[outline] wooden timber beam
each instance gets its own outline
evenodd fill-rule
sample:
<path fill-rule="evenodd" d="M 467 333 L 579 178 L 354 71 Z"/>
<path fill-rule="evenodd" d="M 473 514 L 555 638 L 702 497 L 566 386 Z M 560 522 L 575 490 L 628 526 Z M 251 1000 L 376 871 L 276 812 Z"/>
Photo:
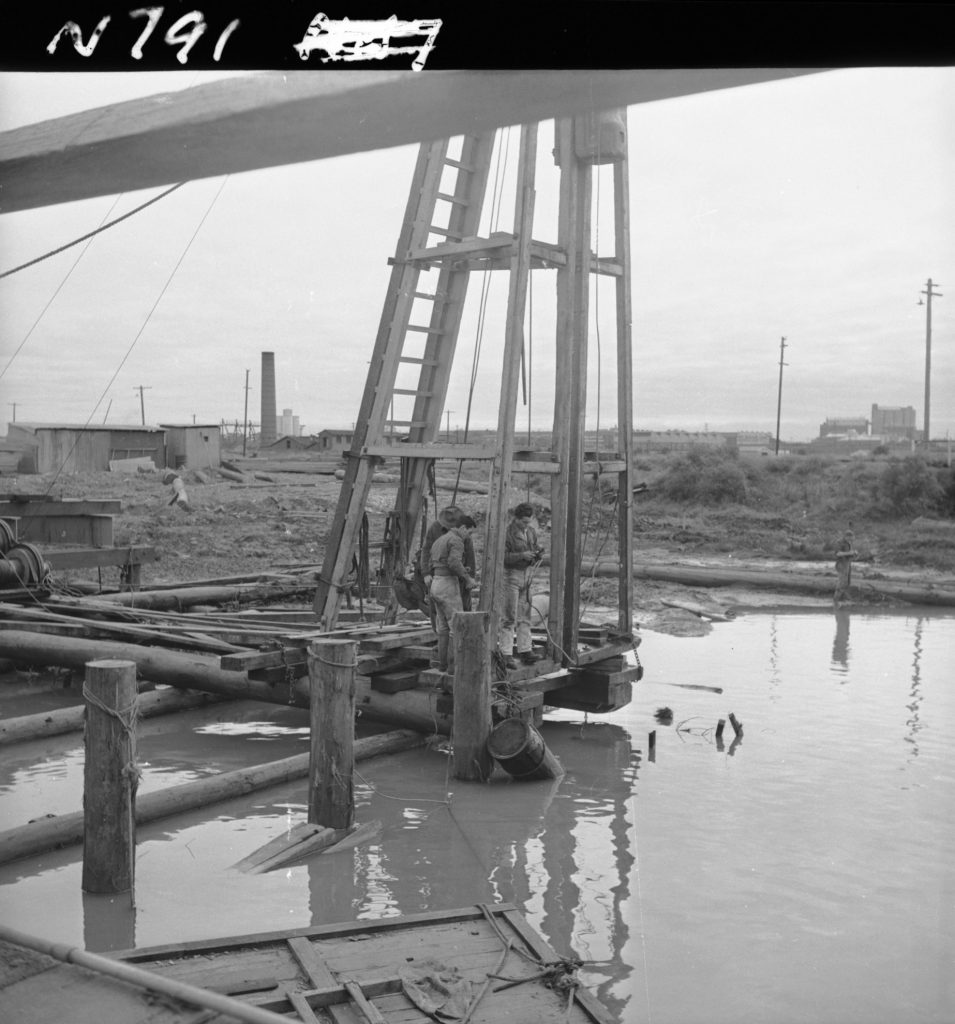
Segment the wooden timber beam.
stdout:
<path fill-rule="evenodd" d="M 586 409 L 588 312 L 589 305 L 592 168 L 575 154 L 574 119 L 562 118 L 556 124 L 556 149 L 560 173 L 558 242 L 568 256 L 567 265 L 557 270 L 556 392 L 553 436 L 555 454 L 563 471 L 552 478 L 551 497 L 552 518 L 549 629 L 552 644 L 572 659 L 576 650 L 579 612 L 579 586 L 581 547 L 581 497 Z"/>
<path fill-rule="evenodd" d="M 617 483 L 618 523 L 618 549 L 622 566 L 631 565 L 633 558 L 633 486 L 632 482 L 633 432 L 633 368 L 632 345 L 632 276 L 630 272 L 629 183 L 628 160 L 625 155 L 613 168 L 614 186 L 615 258 L 622 271 L 615 283 L 617 360 L 617 433 L 622 462 L 613 464 L 619 475 Z M 619 576 L 618 601 L 618 626 L 621 633 L 627 634 L 632 630 L 633 602 L 632 576 L 624 571 Z M 624 129 L 627 132 L 626 111 L 622 110 Z"/>
<path fill-rule="evenodd" d="M 182 182 L 449 137 L 464 132 L 486 132 L 502 125 L 537 122 L 554 117 L 817 73 L 819 69 L 713 69 L 474 71 L 336 71 L 266 72 L 214 81 L 178 91 L 110 105 L 8 131 L 0 135 L 0 212 L 5 213 Z"/>
<path fill-rule="evenodd" d="M 479 610 L 490 612 L 489 643 L 496 643 L 500 610 L 510 481 L 514 446 L 514 426 L 524 340 L 524 310 L 530 271 L 530 247 L 535 199 L 534 189 L 538 125 L 522 125 L 514 218 L 515 232 L 519 241 L 511 260 L 502 373 L 502 386 L 498 414 L 499 457 L 492 464 Z"/>

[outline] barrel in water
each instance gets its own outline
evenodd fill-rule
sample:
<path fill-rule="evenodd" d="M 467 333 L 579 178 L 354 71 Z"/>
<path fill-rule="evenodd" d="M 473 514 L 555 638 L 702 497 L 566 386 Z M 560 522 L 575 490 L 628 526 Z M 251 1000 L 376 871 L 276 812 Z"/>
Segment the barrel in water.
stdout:
<path fill-rule="evenodd" d="M 542 737 L 534 726 L 518 718 L 507 718 L 494 727 L 488 740 L 487 749 L 495 759 L 513 778 L 523 780 L 551 779 L 558 778 L 564 773 L 559 761 L 548 749 Z"/>

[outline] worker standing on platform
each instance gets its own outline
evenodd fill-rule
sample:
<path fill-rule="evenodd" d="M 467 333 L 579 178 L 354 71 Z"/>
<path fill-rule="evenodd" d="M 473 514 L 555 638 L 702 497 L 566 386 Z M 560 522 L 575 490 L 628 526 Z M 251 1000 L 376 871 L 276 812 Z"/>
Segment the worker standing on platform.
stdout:
<path fill-rule="evenodd" d="M 430 553 L 435 541 L 449 530 L 454 522 L 459 522 L 465 518 L 469 521 L 470 529 L 476 525 L 470 517 L 466 517 L 459 507 L 450 505 L 438 513 L 438 517 L 428 528 L 419 555 L 419 563 L 426 593 L 429 589 L 431 580 L 429 565 Z M 464 566 L 473 578 L 476 574 L 476 559 L 473 541 L 469 533 L 465 541 Z M 471 594 L 462 587 L 463 610 L 471 611 Z M 436 629 L 435 605 L 429 601 L 429 612 L 432 628 Z"/>
<path fill-rule="evenodd" d="M 437 638 L 436 660 L 431 665 L 444 673 L 453 671 L 452 623 L 455 612 L 464 611 L 463 594 L 476 587 L 476 580 L 465 564 L 466 543 L 470 540 L 470 530 L 474 525 L 474 520 L 457 510 L 452 513 L 445 509 L 446 532 L 439 536 L 430 549 L 429 566 L 431 580 L 429 594 L 429 599 L 435 613 Z"/>
<path fill-rule="evenodd" d="M 543 549 L 539 546 L 537 533 L 531 524 L 535 509 L 528 503 L 519 503 L 514 510 L 506 531 L 504 561 L 504 605 L 499 626 L 499 646 L 508 668 L 518 668 L 518 663 L 512 655 L 516 629 L 517 657 L 525 664 L 531 664 L 539 660 L 532 647 L 531 624 L 531 587 L 534 571 L 543 554 Z"/>

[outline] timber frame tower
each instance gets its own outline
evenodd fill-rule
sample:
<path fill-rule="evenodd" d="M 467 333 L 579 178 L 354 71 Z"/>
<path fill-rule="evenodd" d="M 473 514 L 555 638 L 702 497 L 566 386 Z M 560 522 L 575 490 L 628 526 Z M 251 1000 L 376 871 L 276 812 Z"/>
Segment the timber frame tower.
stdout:
<path fill-rule="evenodd" d="M 450 139 L 421 145 L 371 362 L 315 599 L 315 609 L 325 629 L 335 626 L 343 587 L 353 561 L 374 468 L 386 457 L 401 456 L 401 480 L 393 519 L 405 562 L 422 506 L 429 470 L 435 459 L 488 460 L 490 481 L 479 609 L 490 613 L 489 644 L 496 643 L 511 477 L 522 473 L 549 474 L 551 482 L 549 653 L 557 661 L 573 665 L 578 645 L 582 551 L 583 485 L 587 474 L 617 475 L 618 632 L 632 633 L 632 387 L 630 243 L 626 112 L 618 110 L 556 119 L 554 156 L 560 176 L 557 244 L 532 239 L 538 124 L 521 126 L 513 231 L 478 236 L 494 145 L 494 133 L 463 136 L 459 155 L 449 156 Z M 496 447 L 438 442 L 470 272 L 488 269 L 507 271 L 509 281 Z M 557 268 L 553 452 L 516 452 L 515 425 L 523 357 L 525 310 L 531 271 Z M 590 275 L 610 275 L 615 281 L 617 406 L 616 452 L 585 453 Z M 603 163 L 613 163 L 614 256 L 597 256 L 591 251 L 593 168 Z M 437 285 L 427 292 L 418 287 L 422 271 L 437 269 Z M 403 443 L 391 444 L 397 431 Z"/>

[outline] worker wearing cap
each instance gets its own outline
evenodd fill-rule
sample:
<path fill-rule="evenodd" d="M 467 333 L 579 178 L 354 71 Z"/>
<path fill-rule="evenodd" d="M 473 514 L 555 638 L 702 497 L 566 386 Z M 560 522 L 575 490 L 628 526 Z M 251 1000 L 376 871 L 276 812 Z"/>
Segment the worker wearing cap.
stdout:
<path fill-rule="evenodd" d="M 436 540 L 450 529 L 455 521 L 460 522 L 465 517 L 463 511 L 455 505 L 450 505 L 438 513 L 437 519 L 428 528 L 420 551 L 420 565 L 426 592 L 430 587 L 430 573 L 429 564 L 430 552 Z M 463 561 L 466 569 L 472 577 L 476 575 L 476 559 L 473 541 L 469 533 L 465 540 Z M 463 610 L 470 611 L 470 592 L 462 589 Z M 429 611 L 432 627 L 436 629 L 436 621 L 434 605 L 429 601 Z M 474 528 L 475 524 L 471 519 L 469 527 Z"/>
<path fill-rule="evenodd" d="M 499 646 L 508 668 L 519 667 L 512 654 L 516 630 L 517 656 L 525 665 L 538 661 L 538 655 L 533 652 L 531 630 L 531 598 L 530 591 L 534 571 L 543 553 L 538 543 L 538 535 L 531 524 L 535 509 L 528 503 L 519 503 L 514 510 L 505 535 L 504 574 L 504 604 L 499 627 Z"/>
<path fill-rule="evenodd" d="M 446 510 L 445 522 L 448 528 L 432 545 L 429 558 L 431 581 L 429 595 L 431 604 L 435 611 L 437 639 L 437 651 L 432 666 L 443 672 L 453 671 L 452 624 L 454 614 L 463 610 L 462 590 L 470 591 L 476 584 L 476 580 L 465 564 L 465 545 L 475 521 L 456 510 L 452 514 Z"/>

